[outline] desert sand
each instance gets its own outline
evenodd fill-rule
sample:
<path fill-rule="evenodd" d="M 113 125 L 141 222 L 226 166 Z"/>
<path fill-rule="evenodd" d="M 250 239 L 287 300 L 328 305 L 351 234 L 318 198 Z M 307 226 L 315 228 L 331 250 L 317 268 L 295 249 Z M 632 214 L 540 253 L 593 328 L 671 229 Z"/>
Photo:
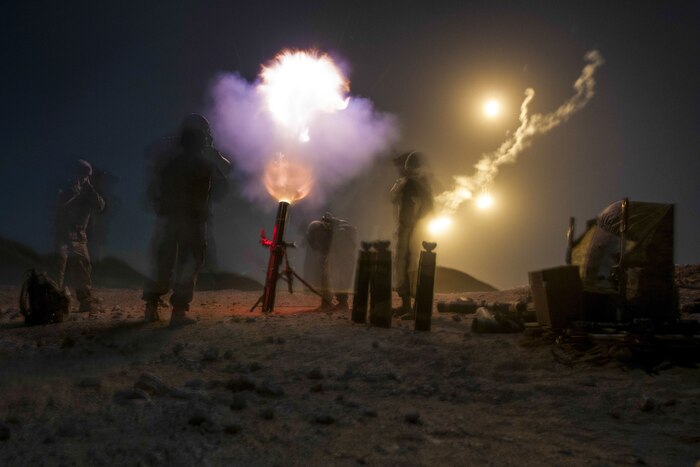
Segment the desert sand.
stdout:
<path fill-rule="evenodd" d="M 432 332 L 414 332 L 412 321 L 394 320 L 391 330 L 351 323 L 349 311 L 313 312 L 318 300 L 314 295 L 279 290 L 275 313 L 248 312 L 258 292 L 219 291 L 196 293 L 192 313 L 198 324 L 173 330 L 164 323 L 143 324 L 140 290 L 97 289 L 95 293 L 104 299 L 105 312 L 92 316 L 74 313 L 66 323 L 26 328 L 16 306 L 19 287 L 0 288 L 0 465 L 540 465 L 627 465 L 694 466 L 700 459 L 700 371 L 670 360 L 637 366 L 621 348 L 601 347 L 579 352 L 529 334 L 473 335 L 469 316 L 434 312 Z M 528 287 L 508 291 L 460 295 L 490 302 L 526 298 Z M 695 295 L 683 291 L 682 300 L 695 300 Z M 453 299 L 457 295 L 436 295 L 435 300 Z"/>

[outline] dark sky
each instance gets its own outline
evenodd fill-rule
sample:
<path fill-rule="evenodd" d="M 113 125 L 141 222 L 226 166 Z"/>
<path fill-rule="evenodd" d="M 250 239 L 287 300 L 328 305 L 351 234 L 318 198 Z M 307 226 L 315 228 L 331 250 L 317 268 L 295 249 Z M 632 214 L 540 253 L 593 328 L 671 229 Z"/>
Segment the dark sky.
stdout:
<path fill-rule="evenodd" d="M 700 259 L 700 2 L 587 2 L 461 2 L 457 1 L 393 2 L 234 2 L 230 1 L 92 2 L 14 2 L 1 8 L 0 39 L 4 67 L 0 77 L 3 108 L 0 209 L 3 214 L 0 235 L 23 241 L 45 252 L 50 246 L 50 208 L 59 172 L 66 162 L 79 155 L 120 178 L 114 192 L 122 201 L 110 225 L 110 251 L 145 269 L 153 216 L 142 206 L 145 146 L 174 129 L 186 113 L 206 110 L 210 83 L 221 71 L 235 71 L 253 81 L 261 65 L 285 47 L 317 47 L 348 63 L 351 94 L 370 98 L 378 109 L 398 116 L 402 138 L 396 149 L 421 149 L 429 155 L 437 181 L 449 188 L 452 174 L 470 175 L 481 153 L 493 150 L 517 124 L 517 112 L 526 86 L 536 89 L 532 112 L 549 112 L 572 94 L 571 85 L 582 69 L 584 52 L 596 48 L 607 61 L 596 74 L 597 93 L 589 105 L 564 125 L 534 140 L 515 165 L 503 167 L 493 190 L 498 206 L 486 214 L 465 205 L 459 212 L 455 231 L 440 241 L 437 260 L 503 288 L 527 283 L 527 271 L 563 263 L 568 216 L 576 216 L 580 226 L 618 198 L 676 203 L 676 263 L 698 263 Z M 266 207 L 254 205 L 234 194 L 215 211 L 215 232 L 219 261 L 224 268 L 261 277 L 266 253 L 256 242 L 260 227 L 272 228 L 274 200 Z M 361 238 L 391 237 L 388 190 L 396 174 L 386 158 L 328 200 L 327 208 L 359 225 Z M 506 114 L 497 122 L 488 123 L 471 112 L 489 92 L 502 96 Z M 290 240 L 299 240 L 299 231 L 291 229 Z"/>

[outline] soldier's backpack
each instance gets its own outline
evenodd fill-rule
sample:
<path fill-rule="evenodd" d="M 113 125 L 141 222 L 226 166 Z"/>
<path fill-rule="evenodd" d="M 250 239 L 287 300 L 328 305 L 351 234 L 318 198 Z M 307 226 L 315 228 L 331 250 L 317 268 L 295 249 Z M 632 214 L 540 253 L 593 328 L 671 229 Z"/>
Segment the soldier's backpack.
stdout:
<path fill-rule="evenodd" d="M 34 269 L 27 271 L 27 276 L 22 286 L 19 302 L 20 309 L 25 319 L 26 325 L 37 325 L 55 323 L 61 322 L 67 319 L 70 313 L 70 295 L 65 291 L 60 289 L 55 282 L 50 279 L 43 273 L 38 272 Z"/>

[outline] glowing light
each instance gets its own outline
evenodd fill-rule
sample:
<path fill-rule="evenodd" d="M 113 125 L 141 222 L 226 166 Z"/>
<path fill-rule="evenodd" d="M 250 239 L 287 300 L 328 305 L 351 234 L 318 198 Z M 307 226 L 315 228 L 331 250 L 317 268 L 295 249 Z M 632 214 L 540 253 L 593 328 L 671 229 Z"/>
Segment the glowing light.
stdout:
<path fill-rule="evenodd" d="M 310 141 L 309 126 L 314 117 L 320 113 L 332 113 L 348 107 L 349 99 L 344 95 L 349 91 L 348 82 L 340 70 L 330 57 L 317 51 L 294 51 L 286 50 L 277 55 L 268 66 L 263 66 L 261 74 L 261 83 L 258 88 L 265 98 L 268 110 L 276 123 L 286 128 L 302 142 Z"/>
<path fill-rule="evenodd" d="M 429 222 L 428 227 L 429 232 L 434 235 L 438 235 L 448 230 L 452 223 L 452 219 L 448 217 L 439 217 Z"/>
<path fill-rule="evenodd" d="M 494 201 L 491 195 L 487 193 L 482 193 L 476 200 L 476 204 L 479 209 L 486 210 L 492 207 Z"/>
<path fill-rule="evenodd" d="M 490 118 L 494 118 L 499 115 L 501 110 L 501 106 L 499 102 L 495 99 L 491 99 L 486 102 L 483 109 L 486 116 Z"/>
<path fill-rule="evenodd" d="M 302 199 L 308 195 L 313 185 L 313 175 L 311 170 L 300 164 L 289 161 L 282 153 L 278 153 L 274 159 L 266 165 L 263 175 L 263 182 L 269 194 L 278 201 L 284 201 L 292 203 Z"/>

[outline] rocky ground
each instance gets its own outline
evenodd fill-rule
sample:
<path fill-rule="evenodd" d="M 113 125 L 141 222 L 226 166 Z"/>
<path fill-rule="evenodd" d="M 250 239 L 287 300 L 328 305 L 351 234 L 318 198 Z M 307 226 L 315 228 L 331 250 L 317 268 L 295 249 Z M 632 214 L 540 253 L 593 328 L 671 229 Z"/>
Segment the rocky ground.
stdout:
<path fill-rule="evenodd" d="M 26 328 L 16 306 L 18 287 L 0 288 L 0 465 L 596 465 L 649 465 L 694 466 L 700 459 L 700 372 L 694 366 L 664 359 L 642 367 L 608 351 L 575 354 L 538 337 L 523 334 L 473 335 L 469 316 L 434 313 L 432 332 L 414 332 L 410 321 L 395 320 L 390 330 L 351 323 L 349 312 L 312 312 L 318 301 L 311 295 L 279 292 L 277 312 L 267 315 L 248 311 L 259 295 L 254 292 L 198 292 L 192 307 L 198 324 L 171 331 L 165 323 L 141 324 L 142 307 L 137 290 L 98 289 L 106 311 L 93 317 L 75 313 L 67 323 Z M 527 287 L 505 292 L 466 295 L 478 300 L 507 301 L 527 296 Z M 680 292 L 685 304 L 697 299 L 696 282 L 689 281 Z"/>

